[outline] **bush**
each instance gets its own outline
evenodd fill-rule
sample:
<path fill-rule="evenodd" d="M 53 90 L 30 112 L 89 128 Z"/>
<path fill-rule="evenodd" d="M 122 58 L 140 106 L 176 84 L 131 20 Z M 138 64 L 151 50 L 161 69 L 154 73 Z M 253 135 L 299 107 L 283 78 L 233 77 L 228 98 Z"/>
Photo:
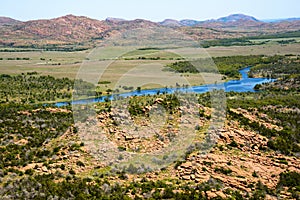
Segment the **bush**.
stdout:
<path fill-rule="evenodd" d="M 65 165 L 63 164 L 61 164 L 60 167 L 62 170 L 65 170 Z"/>
<path fill-rule="evenodd" d="M 77 173 L 72 169 L 70 171 L 69 169 L 69 174 L 74 175 Z"/>
<path fill-rule="evenodd" d="M 280 179 L 277 185 L 278 186 L 282 186 L 293 187 L 300 186 L 300 173 L 296 172 L 292 171 L 294 172 L 282 172 L 280 175 Z"/>
<path fill-rule="evenodd" d="M 29 176 L 33 175 L 34 171 L 33 169 L 27 169 L 25 172 L 26 175 L 31 175 Z"/>
<path fill-rule="evenodd" d="M 229 146 L 234 147 L 238 147 L 239 145 L 234 139 L 229 145 Z"/>
<path fill-rule="evenodd" d="M 228 175 L 232 173 L 232 170 L 228 168 L 227 169 L 223 167 L 216 167 L 214 170 L 215 172 L 220 173 L 227 175 Z"/>
<path fill-rule="evenodd" d="M 257 178 L 258 177 L 259 177 L 256 171 L 255 170 L 252 174 L 252 176 Z"/>
<path fill-rule="evenodd" d="M 85 167 L 85 165 L 82 161 L 78 161 L 77 160 L 76 165 L 81 167 Z"/>

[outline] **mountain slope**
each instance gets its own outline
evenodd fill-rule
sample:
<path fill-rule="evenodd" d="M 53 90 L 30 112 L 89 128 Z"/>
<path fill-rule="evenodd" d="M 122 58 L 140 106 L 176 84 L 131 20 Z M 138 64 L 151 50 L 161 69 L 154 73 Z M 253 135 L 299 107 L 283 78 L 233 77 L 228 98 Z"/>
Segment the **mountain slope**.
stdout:
<path fill-rule="evenodd" d="M 218 19 L 214 19 L 201 22 L 197 25 L 200 26 L 210 28 L 230 28 L 235 27 L 242 28 L 257 27 L 261 27 L 264 23 L 251 16 L 249 16 L 241 14 L 234 14 L 224 17 L 222 17 Z"/>
<path fill-rule="evenodd" d="M 251 32 L 259 35 L 260 34 L 266 34 L 291 31 L 296 31 L 300 29 L 300 20 L 291 20 L 275 22 L 267 22 L 261 21 L 251 16 L 249 16 L 241 14 L 234 14 L 226 17 L 222 17 L 218 19 L 214 20 L 209 20 L 201 22 L 199 22 L 196 26 L 207 28 L 212 28 L 214 29 L 241 32 L 247 32 L 251 34 Z"/>
<path fill-rule="evenodd" d="M 182 26 L 181 22 L 180 22 L 176 20 L 170 19 L 165 19 L 165 20 L 159 23 L 160 24 L 164 26 L 173 27 L 177 27 Z"/>
<path fill-rule="evenodd" d="M 183 19 L 185 20 L 181 20 L 180 23 L 185 26 L 194 26 L 202 22 L 199 21 L 190 19 Z"/>
<path fill-rule="evenodd" d="M 0 26 L 5 25 L 12 25 L 22 22 L 8 17 L 0 17 Z"/>
<path fill-rule="evenodd" d="M 1 35 L 7 36 L 28 37 L 36 39 L 49 39 L 65 41 L 72 41 L 86 39 L 99 36 L 101 32 L 102 32 L 110 28 L 103 22 L 85 17 L 81 17 L 70 15 L 65 16 L 49 20 L 39 20 L 29 21 L 15 25 L 6 31 Z"/>
<path fill-rule="evenodd" d="M 118 22 L 127 21 L 127 20 L 120 18 L 109 17 L 105 19 L 105 21 L 110 22 Z"/>
<path fill-rule="evenodd" d="M 0 45 L 7 47 L 34 47 L 62 45 L 86 45 L 90 47 L 95 45 L 95 43 L 101 42 L 103 38 L 108 38 L 115 35 L 138 28 L 149 30 L 152 28 L 169 27 L 178 31 L 185 33 L 196 40 L 240 37 L 291 31 L 300 30 L 300 20 L 297 19 L 270 23 L 260 21 L 253 17 L 241 14 L 234 14 L 214 20 L 200 21 L 189 19 L 179 21 L 171 19 L 167 19 L 159 23 L 141 19 L 131 20 L 126 20 L 114 18 L 108 18 L 102 21 L 82 16 L 69 15 L 47 20 L 34 20 L 25 22 L 21 22 L 10 18 L 0 17 Z"/>
<path fill-rule="evenodd" d="M 260 21 L 255 18 L 251 16 L 249 16 L 242 14 L 233 14 L 226 17 L 223 17 L 216 20 L 216 21 L 221 22 L 227 23 L 230 22 L 245 21 L 252 21 L 256 22 Z"/>
<path fill-rule="evenodd" d="M 62 17 L 46 20 L 36 20 L 23 22 L 10 26 L 0 28 L 0 33 L 1 37 L 0 42 L 3 46 L 24 46 L 52 44 L 68 44 L 89 43 L 95 40 L 103 39 L 127 30 L 131 30 L 137 28 L 146 28 L 161 26 L 158 24 L 150 21 L 139 19 L 129 21 L 109 18 L 103 21 L 97 20 L 82 16 L 67 15 Z"/>

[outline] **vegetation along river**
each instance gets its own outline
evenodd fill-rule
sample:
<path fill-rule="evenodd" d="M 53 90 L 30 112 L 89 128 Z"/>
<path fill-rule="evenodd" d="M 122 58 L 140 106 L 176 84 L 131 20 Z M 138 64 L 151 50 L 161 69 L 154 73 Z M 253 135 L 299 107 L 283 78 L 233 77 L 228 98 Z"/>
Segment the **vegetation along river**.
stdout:
<path fill-rule="evenodd" d="M 248 67 L 240 70 L 239 71 L 242 77 L 240 80 L 231 80 L 225 83 L 211 84 L 196 86 L 185 88 L 161 88 L 151 89 L 136 91 L 129 92 L 120 94 L 104 96 L 93 98 L 79 100 L 75 100 L 71 102 L 59 102 L 54 105 L 58 106 L 58 107 L 70 104 L 70 103 L 75 104 L 87 104 L 92 103 L 103 102 L 107 100 L 113 100 L 116 96 L 121 97 L 139 96 L 146 95 L 155 95 L 161 93 L 166 93 L 170 94 L 177 91 L 184 92 L 188 92 L 203 93 L 208 92 L 214 89 L 221 89 L 227 92 L 233 91 L 236 92 L 255 92 L 256 90 L 254 89 L 255 85 L 274 81 L 274 79 L 264 78 L 248 78 L 248 72 L 250 71 L 250 67 Z"/>

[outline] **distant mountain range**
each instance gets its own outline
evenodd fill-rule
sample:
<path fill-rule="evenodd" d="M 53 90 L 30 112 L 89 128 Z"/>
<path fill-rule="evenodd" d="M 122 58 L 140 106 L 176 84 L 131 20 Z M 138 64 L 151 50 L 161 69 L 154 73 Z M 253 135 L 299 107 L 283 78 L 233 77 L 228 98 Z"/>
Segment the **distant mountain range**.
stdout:
<path fill-rule="evenodd" d="M 83 43 L 103 39 L 127 30 L 131 30 L 137 28 L 142 28 L 146 29 L 156 27 L 163 27 L 165 26 L 173 28 L 188 34 L 196 39 L 206 39 L 227 38 L 257 35 L 291 31 L 300 30 L 300 18 L 283 19 L 270 21 L 259 20 L 254 17 L 241 14 L 234 14 L 222 18 L 203 21 L 199 21 L 191 19 L 187 19 L 179 21 L 172 19 L 167 19 L 161 22 L 153 22 L 141 19 L 132 20 L 128 20 L 117 18 L 108 18 L 105 20 L 97 20 L 82 16 L 68 15 L 52 19 L 42 20 L 33 20 L 24 22 L 6 17 L 0 17 L 0 45 L 5 46 L 26 46 L 48 44 L 46 45 L 58 44 Z"/>
<path fill-rule="evenodd" d="M 260 20 L 264 22 L 270 22 L 268 23 L 273 22 L 280 22 L 289 21 L 287 22 L 299 21 L 300 19 L 300 18 L 288 18 L 284 19 L 270 19 Z"/>
<path fill-rule="evenodd" d="M 171 19 L 167 19 L 159 23 L 162 25 L 167 26 L 189 26 L 206 25 L 219 23 L 223 23 L 223 25 L 229 24 L 236 23 L 236 25 L 241 24 L 239 25 L 243 26 L 243 23 L 249 23 L 251 22 L 255 24 L 256 23 L 272 23 L 285 22 L 289 22 L 300 21 L 300 18 L 277 19 L 259 20 L 254 17 L 242 14 L 233 14 L 228 16 L 219 18 L 220 19 L 214 19 L 202 21 L 199 21 L 191 19 L 186 19 L 178 21 L 176 20 Z"/>
<path fill-rule="evenodd" d="M 217 19 L 208 20 L 204 21 L 200 21 L 189 19 L 182 20 L 178 21 L 170 19 L 165 20 L 162 22 L 160 22 L 160 24 L 168 26 L 194 26 L 206 24 L 215 23 L 224 23 L 224 24 L 228 23 L 239 22 L 239 23 L 244 22 L 260 22 L 256 18 L 242 14 L 234 14 L 232 15 L 231 15 Z"/>
<path fill-rule="evenodd" d="M 230 16 L 220 18 L 215 21 L 227 23 L 231 22 L 242 21 L 252 21 L 256 22 L 260 21 L 255 18 L 251 16 L 249 16 L 242 14 L 235 14 L 231 15 L 228 15 Z"/>

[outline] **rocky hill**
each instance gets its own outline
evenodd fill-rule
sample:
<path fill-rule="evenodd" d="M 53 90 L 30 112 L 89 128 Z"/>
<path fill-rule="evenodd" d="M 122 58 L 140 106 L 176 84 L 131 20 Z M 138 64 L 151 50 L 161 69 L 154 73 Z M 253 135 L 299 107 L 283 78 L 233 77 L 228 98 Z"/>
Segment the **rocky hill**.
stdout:
<path fill-rule="evenodd" d="M 152 28 L 167 27 L 182 31 L 197 40 L 208 39 L 228 38 L 245 36 L 249 36 L 273 33 L 300 30 L 300 20 L 291 20 L 268 23 L 260 21 L 253 17 L 240 14 L 236 14 L 214 20 L 200 21 L 187 19 L 179 21 L 171 19 L 167 19 L 162 22 L 157 23 L 142 19 L 130 20 L 111 18 L 104 20 L 97 20 L 82 16 L 68 15 L 52 19 L 40 20 L 35 20 L 23 22 L 4 17 L 0 17 L 0 35 L 1 33 L 0 45 L 7 47 L 34 47 L 44 45 L 82 45 L 91 46 L 105 38 L 130 30 L 141 28 L 145 29 Z"/>
<path fill-rule="evenodd" d="M 161 25 L 165 26 L 176 27 L 184 25 L 180 22 L 176 20 L 170 19 L 165 19 L 164 21 L 160 22 Z"/>
<path fill-rule="evenodd" d="M 139 19 L 128 21 L 119 19 L 111 18 L 102 21 L 82 16 L 67 15 L 62 17 L 44 20 L 37 20 L 22 22 L 9 26 L 1 27 L 0 30 L 1 37 L 0 42 L 3 46 L 19 47 L 37 45 L 37 46 L 44 45 L 52 45 L 73 44 L 80 45 L 84 43 L 91 43 L 121 32 L 138 28 L 150 28 L 159 26 L 159 24 L 145 20 Z"/>
<path fill-rule="evenodd" d="M 244 21 L 251 21 L 258 22 L 260 21 L 255 18 L 251 16 L 249 16 L 242 14 L 233 14 L 226 17 L 223 17 L 216 20 L 216 21 L 221 22 L 227 23 L 229 22 Z"/>
<path fill-rule="evenodd" d="M 16 20 L 8 17 L 0 17 L 0 26 L 7 25 L 12 25 L 20 23 L 21 21 Z"/>
<path fill-rule="evenodd" d="M 181 20 L 180 23 L 181 26 L 194 27 L 199 27 L 211 29 L 221 30 L 225 30 L 239 32 L 254 32 L 252 31 L 263 33 L 272 33 L 288 31 L 292 31 L 299 30 L 300 26 L 300 22 L 299 18 L 284 19 L 273 21 L 265 21 L 259 20 L 254 17 L 242 14 L 233 14 L 228 16 L 217 19 L 213 19 L 204 21 L 200 21 L 189 19 Z"/>
<path fill-rule="evenodd" d="M 110 28 L 105 22 L 92 19 L 85 17 L 70 15 L 57 18 L 48 20 L 36 20 L 19 23 L 15 25 L 3 28 L 1 28 L 1 32 L 2 38 L 9 39 L 18 39 L 27 38 L 34 39 L 53 40 L 65 42 L 71 42 L 87 40 L 94 37 L 100 37 L 101 33 L 102 33 Z"/>
<path fill-rule="evenodd" d="M 263 33 L 278 32 L 299 30 L 300 26 L 300 20 L 283 20 L 275 22 L 265 22 L 257 19 L 251 16 L 249 16 L 241 14 L 234 14 L 226 17 L 222 17 L 218 19 L 209 20 L 196 23 L 196 26 L 204 27 L 207 28 L 236 30 L 241 31 L 257 31 Z"/>

